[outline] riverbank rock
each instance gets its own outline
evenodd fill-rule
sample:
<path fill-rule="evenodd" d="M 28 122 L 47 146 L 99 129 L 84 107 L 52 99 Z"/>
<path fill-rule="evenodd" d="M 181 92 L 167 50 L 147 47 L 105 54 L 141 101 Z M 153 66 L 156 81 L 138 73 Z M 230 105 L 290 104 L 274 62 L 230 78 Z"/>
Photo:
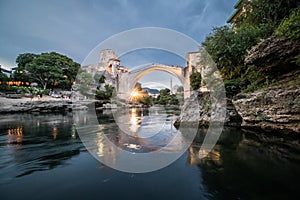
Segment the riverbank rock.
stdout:
<path fill-rule="evenodd" d="M 300 133 L 300 86 L 297 85 L 294 80 L 287 81 L 290 79 L 283 79 L 273 87 L 269 87 L 266 89 L 250 93 L 242 94 L 237 95 L 233 101 L 234 106 L 243 119 L 242 126 L 252 128 L 257 128 L 262 129 L 266 131 L 273 131 L 275 130 L 284 133 L 288 133 L 293 132 Z"/>
<path fill-rule="evenodd" d="M 0 109 L 0 113 L 6 113 L 27 112 L 59 112 L 63 111 L 80 110 L 87 110 L 89 106 L 90 105 L 94 103 L 93 101 L 81 101 L 79 102 L 67 100 L 45 100 L 29 101 L 23 100 L 17 101 L 10 99 L 2 99 Z"/>
<path fill-rule="evenodd" d="M 179 126 L 180 122 L 184 121 L 191 122 L 195 122 L 199 121 L 199 126 L 208 126 L 211 121 L 218 123 L 224 123 L 217 120 L 217 121 L 212 119 L 212 116 L 214 116 L 214 119 L 218 119 L 218 116 L 223 116 L 224 106 L 226 106 L 225 115 L 224 125 L 227 126 L 239 127 L 241 125 L 242 119 L 240 115 L 237 112 L 235 108 L 232 103 L 231 99 L 226 98 L 226 104 L 217 103 L 213 112 L 212 111 L 212 106 L 209 92 L 195 92 L 190 99 L 186 100 L 181 113 L 180 117 L 175 123 L 176 126 Z"/>

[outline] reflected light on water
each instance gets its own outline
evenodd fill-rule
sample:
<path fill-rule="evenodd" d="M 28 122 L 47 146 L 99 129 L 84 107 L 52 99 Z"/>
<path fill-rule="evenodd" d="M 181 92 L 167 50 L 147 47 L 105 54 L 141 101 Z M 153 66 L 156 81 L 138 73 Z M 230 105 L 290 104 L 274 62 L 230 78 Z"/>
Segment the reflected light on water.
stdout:
<path fill-rule="evenodd" d="M 190 146 L 188 150 L 189 153 L 188 162 L 191 165 L 199 164 L 199 163 L 207 161 L 213 161 L 218 164 L 220 164 L 222 163 L 221 152 L 220 154 L 220 149 L 216 146 L 213 150 L 209 151 L 205 149 L 200 149 L 200 147 L 198 146 Z"/>
<path fill-rule="evenodd" d="M 105 137 L 103 133 L 100 132 L 96 134 L 97 136 L 96 144 L 97 146 L 97 156 L 102 157 L 105 161 L 105 163 L 109 163 L 111 167 L 112 166 L 115 166 L 118 156 L 118 151 L 117 149 L 110 146 L 105 143 Z"/>
<path fill-rule="evenodd" d="M 57 127 L 53 127 L 52 130 L 53 139 L 55 140 L 57 137 Z"/>
<path fill-rule="evenodd" d="M 133 133 L 137 133 L 140 127 L 140 117 L 138 116 L 137 109 L 135 108 L 133 108 L 129 111 L 131 111 L 130 114 L 130 129 Z"/>
<path fill-rule="evenodd" d="M 8 136 L 8 144 L 15 143 L 15 142 L 19 144 L 21 144 L 23 140 L 23 129 L 22 127 L 18 127 L 16 128 L 12 128 L 7 130 Z"/>
<path fill-rule="evenodd" d="M 74 139 L 76 139 L 76 130 L 75 125 L 73 125 L 71 131 L 71 137 Z"/>

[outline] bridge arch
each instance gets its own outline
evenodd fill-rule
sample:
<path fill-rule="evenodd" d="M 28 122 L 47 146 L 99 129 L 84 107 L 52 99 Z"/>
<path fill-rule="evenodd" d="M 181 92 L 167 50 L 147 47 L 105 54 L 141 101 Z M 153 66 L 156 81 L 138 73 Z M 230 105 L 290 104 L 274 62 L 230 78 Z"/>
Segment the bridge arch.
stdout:
<path fill-rule="evenodd" d="M 119 98 L 127 100 L 130 98 L 131 93 L 139 79 L 148 74 L 155 71 L 159 71 L 168 73 L 174 76 L 179 79 L 179 80 L 182 84 L 184 88 L 184 94 L 185 98 L 189 97 L 190 88 L 189 79 L 189 74 L 188 76 L 188 81 L 186 76 L 185 78 L 186 73 L 184 72 L 184 68 L 177 66 L 171 66 L 160 64 L 152 64 L 150 65 L 144 66 L 139 68 L 123 74 L 119 77 L 118 86 L 118 93 L 117 93 Z"/>

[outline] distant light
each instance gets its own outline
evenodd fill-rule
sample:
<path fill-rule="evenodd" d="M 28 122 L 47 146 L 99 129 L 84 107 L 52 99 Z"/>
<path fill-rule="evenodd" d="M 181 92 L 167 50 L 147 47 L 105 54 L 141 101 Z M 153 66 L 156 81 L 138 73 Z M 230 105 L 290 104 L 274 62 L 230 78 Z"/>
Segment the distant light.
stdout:
<path fill-rule="evenodd" d="M 134 90 L 131 94 L 132 97 L 136 97 L 139 96 L 139 92 L 135 91 Z"/>

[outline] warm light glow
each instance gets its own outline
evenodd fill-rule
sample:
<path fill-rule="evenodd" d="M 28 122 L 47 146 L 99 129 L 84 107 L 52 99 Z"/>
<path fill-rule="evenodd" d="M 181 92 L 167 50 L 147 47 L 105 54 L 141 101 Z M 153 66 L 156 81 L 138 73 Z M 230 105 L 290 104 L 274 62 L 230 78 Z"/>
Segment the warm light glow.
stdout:
<path fill-rule="evenodd" d="M 53 135 L 52 133 L 53 137 L 54 141 L 57 137 L 57 127 L 53 127 L 53 131 L 52 129 Z"/>
<path fill-rule="evenodd" d="M 6 85 L 11 86 L 20 86 L 27 85 L 28 87 L 29 83 L 28 82 L 14 81 L 8 81 L 7 80 Z M 0 82 L 0 85 L 4 83 L 2 82 Z"/>
<path fill-rule="evenodd" d="M 131 99 L 130 97 L 131 101 L 135 102 L 138 101 L 138 100 L 141 96 L 141 92 L 136 90 L 134 90 L 131 94 Z"/>
<path fill-rule="evenodd" d="M 131 94 L 132 97 L 135 98 L 133 97 L 138 97 L 139 95 L 139 93 L 137 91 L 133 91 Z"/>
<path fill-rule="evenodd" d="M 131 110 L 130 117 L 130 123 L 131 121 L 130 125 L 130 129 L 133 133 L 137 133 L 137 132 L 139 128 L 139 124 L 137 112 L 136 108 L 132 108 Z"/>
<path fill-rule="evenodd" d="M 16 142 L 17 144 L 21 144 L 22 142 L 23 132 L 23 128 L 21 127 L 16 127 L 18 128 L 14 128 L 8 129 L 7 134 L 8 132 L 8 144 L 10 144 Z"/>

